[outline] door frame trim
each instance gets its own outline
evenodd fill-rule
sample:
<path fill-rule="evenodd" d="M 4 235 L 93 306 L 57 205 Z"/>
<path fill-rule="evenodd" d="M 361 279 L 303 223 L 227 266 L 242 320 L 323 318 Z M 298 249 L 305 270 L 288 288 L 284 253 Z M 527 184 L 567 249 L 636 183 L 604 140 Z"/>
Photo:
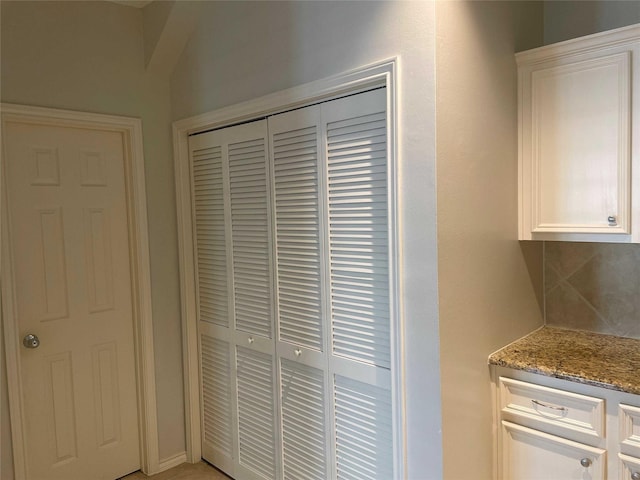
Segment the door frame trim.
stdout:
<path fill-rule="evenodd" d="M 330 77 L 298 86 L 244 102 L 173 122 L 173 141 L 179 253 L 185 406 L 187 449 L 187 461 L 194 463 L 201 460 L 201 432 L 199 346 L 197 328 L 195 265 L 188 141 L 189 135 L 240 123 L 383 86 L 387 89 L 389 181 L 389 195 L 392 200 L 390 209 L 389 228 L 390 251 L 396 260 L 390 276 L 391 308 L 392 315 L 391 336 L 392 380 L 394 464 L 396 478 L 406 478 L 406 440 L 404 336 L 404 322 L 402 308 L 402 277 L 399 266 L 403 264 L 399 240 L 401 229 L 398 212 L 400 208 L 397 187 L 399 183 L 399 150 L 398 134 L 400 126 L 399 102 L 400 88 L 400 58 L 396 56 Z"/>
<path fill-rule="evenodd" d="M 150 474 L 159 472 L 159 461 L 153 333 L 147 212 L 143 146 L 142 123 L 138 118 L 2 103 L 0 105 L 1 133 L 8 122 L 13 122 L 117 132 L 123 135 L 125 177 L 132 284 L 132 294 L 137 393 L 138 426 L 140 441 L 140 461 L 142 472 Z M 15 297 L 11 251 L 7 230 L 8 220 L 6 193 L 2 192 L 2 236 L 0 242 L 2 246 L 2 307 L 6 364 L 15 480 L 26 480 L 27 468 L 25 452 L 24 423 L 24 413 L 21 401 L 23 391 L 20 376 L 19 334 L 15 316 Z M 5 167 L 3 162 L 4 146 L 0 152 L 0 190 L 4 190 Z"/>

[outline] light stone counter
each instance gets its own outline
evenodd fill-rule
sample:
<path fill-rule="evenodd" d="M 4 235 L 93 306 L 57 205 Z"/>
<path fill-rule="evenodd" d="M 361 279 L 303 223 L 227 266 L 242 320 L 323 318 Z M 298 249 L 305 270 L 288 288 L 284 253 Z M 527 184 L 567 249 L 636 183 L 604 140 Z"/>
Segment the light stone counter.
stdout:
<path fill-rule="evenodd" d="M 545 326 L 490 355 L 489 364 L 530 372 L 552 377 L 634 394 L 640 394 L 640 339 L 635 339 Z"/>

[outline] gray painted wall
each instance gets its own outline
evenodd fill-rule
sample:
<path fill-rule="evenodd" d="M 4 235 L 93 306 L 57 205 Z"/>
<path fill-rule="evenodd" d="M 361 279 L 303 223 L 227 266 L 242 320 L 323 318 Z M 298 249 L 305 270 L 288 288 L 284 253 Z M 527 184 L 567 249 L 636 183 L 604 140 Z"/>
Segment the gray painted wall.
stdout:
<path fill-rule="evenodd" d="M 400 54 L 402 63 L 400 149 L 400 183 L 402 236 L 404 295 L 407 403 L 407 427 L 409 478 L 442 478 L 437 300 L 436 248 L 434 82 L 434 2 L 316 2 L 208 2 L 201 12 L 201 21 L 181 57 L 171 79 L 172 116 L 176 120 L 349 70 L 373 62 Z"/>
<path fill-rule="evenodd" d="M 541 326 L 543 321 L 538 299 L 541 293 L 542 244 L 534 244 L 523 250 L 517 240 L 517 87 L 514 51 L 540 46 L 542 42 L 542 4 L 538 2 L 495 2 L 458 1 L 437 3 L 436 88 L 437 135 L 438 275 L 444 471 L 444 479 L 464 479 L 472 468 L 474 478 L 491 479 L 493 471 L 493 416 L 491 382 L 487 359 L 490 353 Z M 460 452 L 464 452 L 464 461 L 460 461 Z"/>
<path fill-rule="evenodd" d="M 544 44 L 549 44 L 633 24 L 640 23 L 640 0 L 627 0 L 623 1 L 609 0 L 587 1 L 579 0 L 577 1 L 544 1 Z"/>

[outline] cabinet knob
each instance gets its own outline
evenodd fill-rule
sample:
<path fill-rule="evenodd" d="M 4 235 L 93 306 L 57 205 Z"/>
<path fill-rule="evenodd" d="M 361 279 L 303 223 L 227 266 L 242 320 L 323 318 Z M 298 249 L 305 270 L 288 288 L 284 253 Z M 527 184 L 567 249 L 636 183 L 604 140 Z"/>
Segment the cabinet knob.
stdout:
<path fill-rule="evenodd" d="M 631 475 L 631 479 L 634 480 L 640 480 L 640 472 L 633 472 Z"/>
<path fill-rule="evenodd" d="M 580 464 L 584 467 L 587 468 L 591 466 L 592 464 L 592 460 L 588 458 L 584 458 L 580 460 Z"/>
<path fill-rule="evenodd" d="M 302 350 L 300 349 L 296 349 L 295 348 L 294 353 L 296 356 L 300 356 L 302 352 Z"/>
<path fill-rule="evenodd" d="M 248 339 L 248 343 L 251 344 L 255 343 L 254 342 L 254 338 L 253 337 L 249 337 Z"/>
<path fill-rule="evenodd" d="M 607 220 L 609 224 L 609 226 L 617 226 L 617 220 L 616 216 L 610 215 L 612 216 L 608 216 Z"/>

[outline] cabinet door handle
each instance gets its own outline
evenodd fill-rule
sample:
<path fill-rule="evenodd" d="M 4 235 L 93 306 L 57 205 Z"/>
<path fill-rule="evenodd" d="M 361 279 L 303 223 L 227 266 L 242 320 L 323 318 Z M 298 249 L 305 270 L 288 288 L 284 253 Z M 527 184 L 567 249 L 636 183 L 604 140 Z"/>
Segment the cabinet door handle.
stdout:
<path fill-rule="evenodd" d="M 558 406 L 553 405 L 544 403 L 534 399 L 530 401 L 536 406 L 538 406 L 562 412 L 567 412 L 568 410 L 566 407 Z"/>
<path fill-rule="evenodd" d="M 631 475 L 631 479 L 634 480 L 640 480 L 640 472 L 633 472 Z"/>
<path fill-rule="evenodd" d="M 617 226 L 617 220 L 616 216 L 611 215 L 610 217 L 609 215 L 607 219 L 609 226 Z"/>
<path fill-rule="evenodd" d="M 582 458 L 580 461 L 581 466 L 585 467 L 586 468 L 590 467 L 592 464 L 592 463 L 591 459 L 587 458 Z"/>

